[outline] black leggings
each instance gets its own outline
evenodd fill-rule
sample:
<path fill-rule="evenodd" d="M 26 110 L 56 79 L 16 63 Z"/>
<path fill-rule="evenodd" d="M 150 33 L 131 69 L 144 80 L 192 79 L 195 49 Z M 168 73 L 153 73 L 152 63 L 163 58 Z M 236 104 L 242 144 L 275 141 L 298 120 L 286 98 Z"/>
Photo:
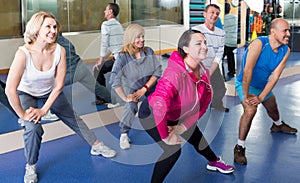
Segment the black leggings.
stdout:
<path fill-rule="evenodd" d="M 108 60 L 106 61 L 102 61 L 104 62 L 100 65 L 100 69 L 99 70 L 95 70 L 94 72 L 94 76 L 99 84 L 104 85 L 102 86 L 106 86 L 106 81 L 105 74 L 112 71 L 113 63 L 114 65 L 114 60 Z"/>
<path fill-rule="evenodd" d="M 139 114 L 141 124 L 147 132 L 159 145 L 163 150 L 162 154 L 157 161 L 155 165 L 153 173 L 151 183 L 159 183 L 163 182 L 165 178 L 168 174 L 178 159 L 181 153 L 181 145 L 168 145 L 162 141 L 162 140 L 156 127 L 153 116 L 149 108 L 148 103 L 146 98 L 142 104 L 140 109 L 141 115 Z M 181 136 L 191 144 L 192 144 L 197 152 L 202 155 L 209 161 L 216 161 L 217 157 L 211 149 L 202 133 L 196 124 L 190 128 L 184 133 Z M 176 125 L 170 121 L 171 125 Z M 144 114 L 148 114 L 146 118 Z"/>

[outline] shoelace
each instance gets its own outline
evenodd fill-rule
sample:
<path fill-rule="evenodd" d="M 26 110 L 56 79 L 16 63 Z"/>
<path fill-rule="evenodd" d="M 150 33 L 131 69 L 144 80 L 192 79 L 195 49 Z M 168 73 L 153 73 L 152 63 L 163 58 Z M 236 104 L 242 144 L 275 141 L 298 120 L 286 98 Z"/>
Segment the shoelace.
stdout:
<path fill-rule="evenodd" d="M 217 162 L 224 164 L 226 166 L 228 166 L 228 164 L 226 164 L 220 157 L 219 160 Z"/>

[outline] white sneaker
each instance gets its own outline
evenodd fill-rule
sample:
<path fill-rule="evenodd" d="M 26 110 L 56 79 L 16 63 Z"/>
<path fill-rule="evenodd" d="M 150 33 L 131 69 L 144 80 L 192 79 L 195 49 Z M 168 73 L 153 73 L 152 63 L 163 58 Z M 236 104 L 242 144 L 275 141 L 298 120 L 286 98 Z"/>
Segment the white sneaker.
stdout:
<path fill-rule="evenodd" d="M 46 114 L 41 118 L 42 120 L 51 121 L 56 121 L 60 119 L 56 116 L 56 115 L 51 113 L 50 110 L 49 110 L 47 114 Z"/>
<path fill-rule="evenodd" d="M 32 165 L 26 164 L 26 169 L 25 167 L 26 171 L 24 177 L 24 183 L 37 183 L 38 181 L 37 175 L 36 172 L 36 165 Z"/>
<path fill-rule="evenodd" d="M 120 103 L 117 103 L 115 104 L 110 103 L 106 106 L 110 109 L 120 106 Z"/>
<path fill-rule="evenodd" d="M 23 128 L 25 125 L 24 122 L 25 124 L 24 120 L 23 120 L 19 118 L 18 121 L 18 122 Z"/>
<path fill-rule="evenodd" d="M 123 149 L 129 149 L 130 147 L 130 140 L 127 134 L 128 133 L 122 133 L 120 137 L 120 148 Z"/>
<path fill-rule="evenodd" d="M 94 146 L 92 146 L 90 153 L 93 155 L 102 155 L 102 156 L 107 158 L 111 158 L 115 156 L 116 156 L 116 151 L 110 148 L 103 144 L 105 143 L 101 142 L 100 143 Z"/>

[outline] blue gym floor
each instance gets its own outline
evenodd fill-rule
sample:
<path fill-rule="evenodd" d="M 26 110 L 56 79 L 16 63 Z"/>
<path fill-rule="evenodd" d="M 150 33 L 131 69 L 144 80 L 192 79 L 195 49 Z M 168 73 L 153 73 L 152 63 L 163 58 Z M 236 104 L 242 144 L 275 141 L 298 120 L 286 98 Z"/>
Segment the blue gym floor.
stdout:
<path fill-rule="evenodd" d="M 226 175 L 206 170 L 206 160 L 195 152 L 189 144 L 184 144 L 180 158 L 166 179 L 165 183 L 197 183 L 201 182 L 210 183 L 225 182 L 248 183 L 260 182 L 269 183 L 292 183 L 300 181 L 300 143 L 297 135 L 290 135 L 271 133 L 270 129 L 272 122 L 263 107 L 259 107 L 246 142 L 246 153 L 248 160 L 248 166 L 233 164 L 233 149 L 237 141 L 239 120 L 242 110 L 238 97 L 226 96 L 224 99 L 227 107 L 231 109 L 229 113 L 224 113 L 212 110 L 207 112 L 199 122 L 199 126 L 206 137 L 215 153 L 228 163 L 235 165 L 236 171 L 232 174 Z M 94 129 L 97 136 L 109 146 L 115 149 L 118 153 L 115 158 L 107 159 L 100 156 L 93 156 L 89 155 L 90 147 L 76 135 L 70 136 L 42 144 L 38 165 L 38 175 L 40 183 L 51 183 L 55 182 L 64 183 L 81 183 L 85 182 L 92 183 L 146 183 L 150 182 L 155 160 L 159 157 L 161 150 L 141 127 L 138 120 L 135 120 L 132 132 L 128 133 L 132 143 L 132 149 L 122 151 L 119 147 L 119 131 L 117 123 Z M 279 80 L 274 90 L 282 118 L 288 124 L 300 130 L 300 107 L 300 96 L 298 92 L 300 87 L 300 75 L 296 75 Z M 25 160 L 22 149 L 0 155 L 0 182 L 9 183 L 23 182 Z M 1 123 L 5 122 L 4 128 L 16 123 L 15 119 L 0 105 Z M 292 54 L 287 66 L 299 65 L 299 54 Z M 90 103 L 92 95 L 87 98 L 76 98 L 83 103 Z M 83 111 L 86 107 L 78 105 L 74 107 L 83 114 L 89 111 Z M 13 138 L 10 143 L 15 143 Z"/>

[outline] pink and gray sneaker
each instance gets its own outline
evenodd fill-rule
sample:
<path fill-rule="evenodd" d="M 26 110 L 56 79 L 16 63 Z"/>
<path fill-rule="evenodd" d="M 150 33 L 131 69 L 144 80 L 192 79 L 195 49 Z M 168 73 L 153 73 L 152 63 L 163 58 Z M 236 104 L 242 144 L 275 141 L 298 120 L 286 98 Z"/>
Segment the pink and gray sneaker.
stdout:
<path fill-rule="evenodd" d="M 230 165 L 227 165 L 219 156 L 218 159 L 215 161 L 209 161 L 207 165 L 207 169 L 213 171 L 218 171 L 224 174 L 232 173 L 235 169 L 234 166 Z"/>

